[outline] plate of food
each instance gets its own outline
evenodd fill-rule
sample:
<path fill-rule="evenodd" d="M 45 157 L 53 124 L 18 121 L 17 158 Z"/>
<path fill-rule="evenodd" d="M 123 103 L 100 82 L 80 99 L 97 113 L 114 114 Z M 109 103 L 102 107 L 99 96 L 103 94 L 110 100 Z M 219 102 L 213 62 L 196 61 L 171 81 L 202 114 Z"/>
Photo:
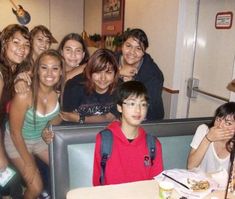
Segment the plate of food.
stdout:
<path fill-rule="evenodd" d="M 210 182 L 207 180 L 198 180 L 190 178 L 187 178 L 187 183 L 191 190 L 196 192 L 200 192 L 209 190 L 210 186 Z"/>

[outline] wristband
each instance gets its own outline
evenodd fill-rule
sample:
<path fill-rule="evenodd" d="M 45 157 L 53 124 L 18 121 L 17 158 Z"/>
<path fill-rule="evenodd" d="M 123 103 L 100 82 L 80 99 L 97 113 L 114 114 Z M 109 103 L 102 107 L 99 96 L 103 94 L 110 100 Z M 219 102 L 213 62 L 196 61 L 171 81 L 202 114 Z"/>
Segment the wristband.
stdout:
<path fill-rule="evenodd" d="M 80 124 L 84 124 L 85 122 L 85 116 L 80 115 L 79 122 Z"/>
<path fill-rule="evenodd" d="M 213 141 L 209 139 L 207 135 L 207 133 L 205 137 L 207 140 L 208 141 L 211 143 Z"/>

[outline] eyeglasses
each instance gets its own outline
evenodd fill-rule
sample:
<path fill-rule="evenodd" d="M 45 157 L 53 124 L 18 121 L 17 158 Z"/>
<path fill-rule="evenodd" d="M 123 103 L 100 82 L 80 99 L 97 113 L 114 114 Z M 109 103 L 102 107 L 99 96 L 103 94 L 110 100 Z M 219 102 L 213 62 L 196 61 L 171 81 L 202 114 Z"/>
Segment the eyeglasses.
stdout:
<path fill-rule="evenodd" d="M 123 104 L 127 105 L 128 108 L 133 108 L 131 109 L 138 107 L 142 109 L 147 109 L 149 105 L 147 102 L 135 103 L 137 102 L 123 102 Z"/>

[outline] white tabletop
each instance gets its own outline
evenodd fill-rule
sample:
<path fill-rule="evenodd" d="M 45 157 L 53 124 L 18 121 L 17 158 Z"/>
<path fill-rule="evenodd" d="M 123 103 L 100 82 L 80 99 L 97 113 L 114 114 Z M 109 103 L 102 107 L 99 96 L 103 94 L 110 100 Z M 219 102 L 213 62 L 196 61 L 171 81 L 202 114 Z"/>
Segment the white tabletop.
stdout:
<path fill-rule="evenodd" d="M 79 188 L 71 190 L 67 193 L 67 199 L 155 199 L 159 198 L 158 195 L 159 190 L 158 186 L 158 182 L 155 180 L 146 180 L 148 181 L 143 181 L 114 185 L 110 185 L 93 187 Z M 224 192 L 222 191 L 217 191 L 212 193 L 205 197 L 205 199 L 211 199 L 215 196 L 215 199 L 223 199 L 224 197 Z M 179 194 L 175 191 L 174 190 L 172 197 L 172 199 L 178 199 L 180 198 Z M 235 199 L 235 195 L 233 195 L 229 194 L 229 199 Z"/>
<path fill-rule="evenodd" d="M 69 191 L 67 195 L 67 199 L 154 199 L 158 198 L 158 184 L 156 180 L 149 180 L 145 181 L 141 181 L 129 183 L 120 184 L 116 185 L 111 185 L 92 187 L 83 188 L 79 188 Z M 176 192 L 172 194 L 175 194 L 174 198 L 179 198 Z"/>

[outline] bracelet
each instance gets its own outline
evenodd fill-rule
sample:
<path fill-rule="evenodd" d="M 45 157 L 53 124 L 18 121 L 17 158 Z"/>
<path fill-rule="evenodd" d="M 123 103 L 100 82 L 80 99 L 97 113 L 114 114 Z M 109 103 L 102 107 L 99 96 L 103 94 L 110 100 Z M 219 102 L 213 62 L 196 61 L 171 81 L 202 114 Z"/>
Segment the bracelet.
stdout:
<path fill-rule="evenodd" d="M 207 133 L 205 137 L 207 140 L 208 141 L 211 143 L 212 141 L 213 140 L 209 139 L 207 135 L 208 135 Z"/>
<path fill-rule="evenodd" d="M 81 124 L 84 124 L 85 122 L 85 116 L 83 115 L 84 116 L 80 115 L 79 118 L 78 122 Z"/>

